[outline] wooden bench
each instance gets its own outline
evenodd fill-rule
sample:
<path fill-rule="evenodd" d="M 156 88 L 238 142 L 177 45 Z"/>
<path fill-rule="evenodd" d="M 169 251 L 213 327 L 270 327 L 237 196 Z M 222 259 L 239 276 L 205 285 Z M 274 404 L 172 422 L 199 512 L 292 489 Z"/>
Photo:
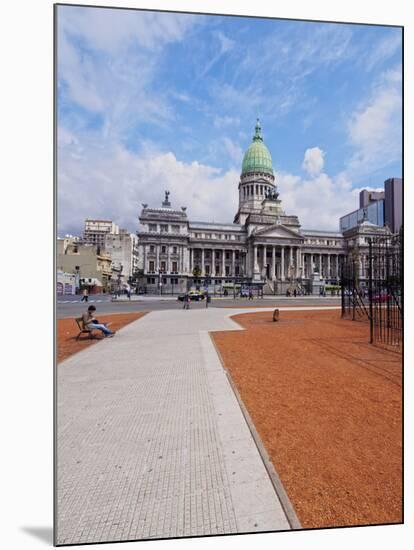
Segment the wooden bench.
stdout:
<path fill-rule="evenodd" d="M 75 320 L 79 329 L 79 332 L 75 340 L 79 340 L 80 336 L 83 334 L 88 334 L 89 338 L 93 339 L 97 337 L 93 334 L 93 328 L 88 328 L 84 325 L 82 317 L 78 318 L 75 319 Z"/>

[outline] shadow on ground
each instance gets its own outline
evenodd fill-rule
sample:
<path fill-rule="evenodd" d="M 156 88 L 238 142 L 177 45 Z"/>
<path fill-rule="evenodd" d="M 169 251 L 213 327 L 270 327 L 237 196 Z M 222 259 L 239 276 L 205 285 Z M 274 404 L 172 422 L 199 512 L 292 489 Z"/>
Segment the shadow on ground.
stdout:
<path fill-rule="evenodd" d="M 22 527 L 21 530 L 26 533 L 48 544 L 49 545 L 53 545 L 53 527 Z"/>

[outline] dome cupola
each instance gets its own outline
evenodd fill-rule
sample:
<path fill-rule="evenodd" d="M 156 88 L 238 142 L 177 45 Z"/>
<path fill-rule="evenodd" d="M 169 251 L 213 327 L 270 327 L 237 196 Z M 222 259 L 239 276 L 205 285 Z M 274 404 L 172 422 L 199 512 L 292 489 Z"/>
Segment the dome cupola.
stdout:
<path fill-rule="evenodd" d="M 251 173 L 265 173 L 273 176 L 272 157 L 267 147 L 264 143 L 261 133 L 261 126 L 258 118 L 255 128 L 255 134 L 251 143 L 244 156 L 242 164 L 242 176 Z"/>

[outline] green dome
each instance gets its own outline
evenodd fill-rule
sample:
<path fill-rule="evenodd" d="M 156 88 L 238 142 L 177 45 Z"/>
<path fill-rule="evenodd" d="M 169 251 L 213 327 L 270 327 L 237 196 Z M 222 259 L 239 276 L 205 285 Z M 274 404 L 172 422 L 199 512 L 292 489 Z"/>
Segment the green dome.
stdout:
<path fill-rule="evenodd" d="M 242 166 L 242 175 L 253 172 L 261 172 L 273 175 L 272 159 L 269 150 L 263 141 L 259 119 L 257 119 L 255 130 L 255 135 L 252 142 L 248 148 L 244 156 Z"/>

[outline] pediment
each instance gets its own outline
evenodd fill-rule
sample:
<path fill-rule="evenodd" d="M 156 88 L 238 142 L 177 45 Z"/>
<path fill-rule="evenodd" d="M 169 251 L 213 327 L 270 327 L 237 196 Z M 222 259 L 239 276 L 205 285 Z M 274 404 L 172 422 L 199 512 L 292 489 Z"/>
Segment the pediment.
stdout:
<path fill-rule="evenodd" d="M 287 239 L 291 240 L 294 238 L 300 241 L 303 241 L 304 237 L 300 234 L 293 230 L 281 224 L 273 224 L 273 225 L 261 228 L 255 231 L 254 236 L 257 237 L 273 238 L 278 239 Z"/>

